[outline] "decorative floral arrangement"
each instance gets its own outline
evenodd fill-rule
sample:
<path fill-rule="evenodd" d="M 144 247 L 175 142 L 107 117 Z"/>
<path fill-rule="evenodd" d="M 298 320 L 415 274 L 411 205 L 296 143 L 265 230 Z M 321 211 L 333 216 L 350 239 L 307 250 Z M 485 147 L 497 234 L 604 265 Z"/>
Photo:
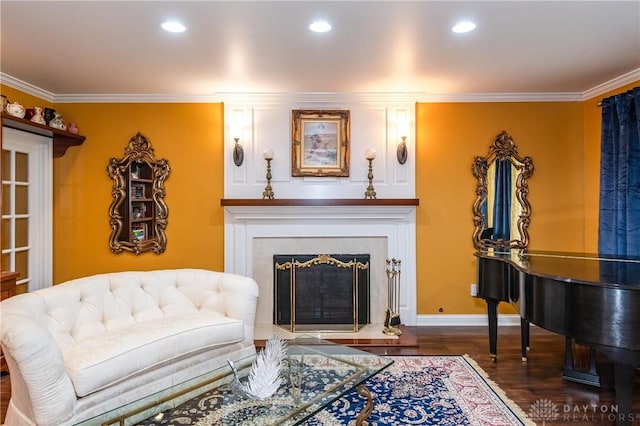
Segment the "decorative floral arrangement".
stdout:
<path fill-rule="evenodd" d="M 264 399 L 274 394 L 278 389 L 282 383 L 281 371 L 283 362 L 286 356 L 287 351 L 286 346 L 286 341 L 278 336 L 273 336 L 267 340 L 265 347 L 258 355 L 252 366 L 246 383 L 240 382 L 237 370 L 232 361 L 227 361 L 232 369 L 234 376 L 234 380 L 232 384 L 233 391 L 239 394 L 252 399 Z"/>

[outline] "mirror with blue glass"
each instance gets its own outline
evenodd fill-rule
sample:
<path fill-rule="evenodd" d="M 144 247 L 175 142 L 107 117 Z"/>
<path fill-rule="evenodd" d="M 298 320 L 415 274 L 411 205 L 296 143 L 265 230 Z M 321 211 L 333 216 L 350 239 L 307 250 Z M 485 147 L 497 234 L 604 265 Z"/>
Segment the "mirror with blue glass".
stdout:
<path fill-rule="evenodd" d="M 520 157 L 513 139 L 505 130 L 494 138 L 487 157 L 474 157 L 473 174 L 477 179 L 476 200 L 473 206 L 473 219 L 475 227 L 473 238 L 474 247 L 479 250 L 484 250 L 490 248 L 501 248 L 526 249 L 529 241 L 528 229 L 531 213 L 531 206 L 527 198 L 529 192 L 527 181 L 533 174 L 533 160 L 529 157 Z"/>

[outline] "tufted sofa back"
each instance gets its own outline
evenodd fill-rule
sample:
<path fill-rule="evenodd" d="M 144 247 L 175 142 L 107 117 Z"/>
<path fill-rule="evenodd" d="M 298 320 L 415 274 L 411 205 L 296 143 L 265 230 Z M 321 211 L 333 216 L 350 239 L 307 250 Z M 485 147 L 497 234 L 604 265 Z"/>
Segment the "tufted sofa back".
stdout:
<path fill-rule="evenodd" d="M 77 341 L 138 323 L 195 311 L 204 310 L 241 319 L 245 316 L 247 312 L 234 312 L 233 294 L 234 282 L 239 279 L 250 279 L 236 275 L 197 269 L 180 269 L 155 271 L 110 273 L 81 278 L 35 292 L 16 296 L 21 299 L 29 299 L 27 304 L 21 300 L 20 311 L 14 313 L 27 316 L 36 321 L 49 331 L 63 352 Z M 4 313 L 11 312 L 11 304 L 3 304 Z"/>

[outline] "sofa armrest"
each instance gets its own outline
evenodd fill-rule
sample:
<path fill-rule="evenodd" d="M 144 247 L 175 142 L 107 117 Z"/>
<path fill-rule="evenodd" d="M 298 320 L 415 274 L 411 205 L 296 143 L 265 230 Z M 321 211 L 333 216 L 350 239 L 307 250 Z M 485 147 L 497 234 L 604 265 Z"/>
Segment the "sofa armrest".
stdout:
<path fill-rule="evenodd" d="M 218 287 L 222 296 L 222 306 L 224 314 L 232 318 L 240 319 L 243 321 L 245 330 L 245 340 L 253 345 L 253 337 L 259 291 L 257 283 L 250 277 L 227 273 L 223 273 L 219 278 L 218 283 Z"/>
<path fill-rule="evenodd" d="M 61 424 L 73 414 L 76 398 L 72 383 L 65 371 L 61 350 L 49 332 L 39 323 L 28 316 L 12 313 L 2 312 L 0 339 L 9 366 L 11 385 L 12 404 L 23 413 L 32 413 L 37 424 L 48 425 Z"/>

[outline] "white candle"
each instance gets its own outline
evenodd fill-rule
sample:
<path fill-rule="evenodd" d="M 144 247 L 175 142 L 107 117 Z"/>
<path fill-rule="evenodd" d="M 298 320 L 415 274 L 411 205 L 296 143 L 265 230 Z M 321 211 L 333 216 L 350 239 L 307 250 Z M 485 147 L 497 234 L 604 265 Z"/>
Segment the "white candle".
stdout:
<path fill-rule="evenodd" d="M 372 160 L 376 158 L 376 150 L 372 148 L 367 148 L 365 151 L 365 158 L 368 160 Z"/>
<path fill-rule="evenodd" d="M 265 160 L 269 160 L 273 159 L 274 153 L 275 152 L 271 149 L 265 149 L 263 153 L 263 156 Z"/>

